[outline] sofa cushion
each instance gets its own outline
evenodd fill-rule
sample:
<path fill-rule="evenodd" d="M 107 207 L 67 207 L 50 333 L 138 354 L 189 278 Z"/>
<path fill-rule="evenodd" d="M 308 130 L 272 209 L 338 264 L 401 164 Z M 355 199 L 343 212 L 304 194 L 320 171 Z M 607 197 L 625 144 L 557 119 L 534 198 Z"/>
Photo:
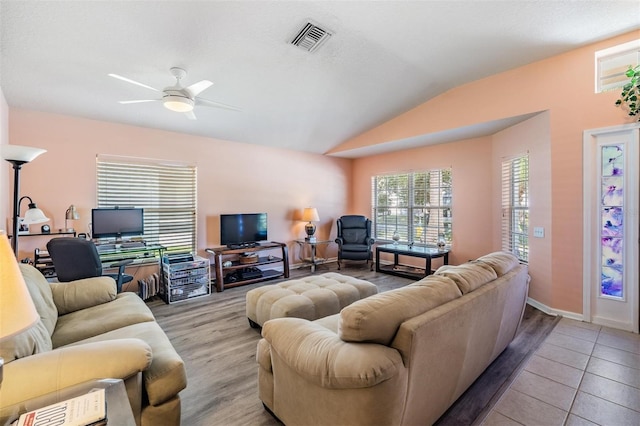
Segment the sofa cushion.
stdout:
<path fill-rule="evenodd" d="M 87 308 L 114 300 L 117 294 L 115 281 L 110 277 L 104 276 L 78 280 L 64 283 L 51 283 L 50 285 L 54 302 L 58 310 L 58 314 L 61 315 Z"/>
<path fill-rule="evenodd" d="M 393 339 L 400 325 L 406 320 L 457 298 L 462 295 L 455 282 L 448 277 L 431 275 L 425 279 L 402 288 L 376 294 L 356 302 L 342 309 L 338 326 L 338 334 L 342 340 L 350 342 L 371 342 L 389 345 Z"/>
<path fill-rule="evenodd" d="M 439 268 L 434 275 L 441 276 L 445 276 L 451 278 L 456 284 L 463 295 L 470 292 L 487 283 L 497 278 L 497 275 L 493 268 L 486 264 L 478 263 L 467 263 L 455 266 L 451 265 L 444 265 Z"/>
<path fill-rule="evenodd" d="M 21 263 L 19 266 L 23 277 L 35 307 L 49 335 L 53 334 L 58 318 L 58 311 L 53 299 L 50 284 L 46 279 L 42 273 L 32 266 L 28 264 Z"/>
<path fill-rule="evenodd" d="M 54 348 L 66 345 L 126 326 L 142 322 L 150 322 L 156 320 L 150 310 L 135 293 L 129 292 L 119 293 L 113 301 L 77 311 L 60 316 L 55 330 L 51 338 Z"/>
<path fill-rule="evenodd" d="M 517 257 L 511 253 L 502 251 L 500 252 L 496 252 L 485 255 L 477 259 L 476 262 L 480 262 L 488 265 L 493 268 L 499 277 L 510 271 L 512 269 L 520 263 Z"/>

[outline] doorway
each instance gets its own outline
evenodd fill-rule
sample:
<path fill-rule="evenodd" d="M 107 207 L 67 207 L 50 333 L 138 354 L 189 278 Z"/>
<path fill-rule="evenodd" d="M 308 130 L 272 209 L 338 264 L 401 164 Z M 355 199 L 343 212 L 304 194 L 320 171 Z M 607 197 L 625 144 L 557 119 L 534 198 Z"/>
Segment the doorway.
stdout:
<path fill-rule="evenodd" d="M 583 196 L 584 232 L 583 255 L 583 315 L 585 321 L 638 333 L 640 320 L 639 301 L 640 286 L 639 225 L 640 158 L 638 146 L 640 142 L 640 123 L 585 131 L 583 143 Z"/>

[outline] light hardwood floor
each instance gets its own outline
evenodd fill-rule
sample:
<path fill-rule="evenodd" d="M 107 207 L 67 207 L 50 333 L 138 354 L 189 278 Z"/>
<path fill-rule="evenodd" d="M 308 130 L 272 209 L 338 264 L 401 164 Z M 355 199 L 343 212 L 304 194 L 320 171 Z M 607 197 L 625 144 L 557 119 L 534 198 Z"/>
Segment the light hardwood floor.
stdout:
<path fill-rule="evenodd" d="M 272 280 L 261 283 L 228 289 L 222 292 L 171 305 L 167 305 L 159 299 L 152 299 L 148 303 L 156 318 L 185 362 L 188 376 L 188 387 L 180 394 L 182 402 L 182 424 L 186 426 L 245 425 L 279 425 L 280 423 L 264 410 L 257 391 L 257 365 L 255 361 L 256 344 L 261 337 L 258 330 L 249 327 L 245 314 L 245 296 L 247 291 L 262 285 L 274 284 L 283 280 Z M 521 364 L 555 325 L 554 319 L 532 308 L 528 308 L 518 338 L 438 422 L 442 424 L 470 424 L 493 405 L 510 380 L 518 373 Z M 378 285 L 380 292 L 407 285 L 413 280 L 372 272 L 362 263 L 354 263 L 342 268 L 341 273 L 365 279 Z M 292 270 L 290 279 L 310 274 L 309 267 Z M 317 274 L 336 270 L 335 262 L 318 267 Z"/>

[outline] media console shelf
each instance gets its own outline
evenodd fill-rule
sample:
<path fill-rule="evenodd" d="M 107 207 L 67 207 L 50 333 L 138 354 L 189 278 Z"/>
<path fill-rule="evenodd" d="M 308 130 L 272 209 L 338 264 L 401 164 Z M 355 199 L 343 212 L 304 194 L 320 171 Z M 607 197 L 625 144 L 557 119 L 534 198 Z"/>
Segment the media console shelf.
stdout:
<path fill-rule="evenodd" d="M 222 292 L 225 288 L 229 288 L 280 277 L 289 278 L 289 268 L 288 249 L 286 244 L 277 242 L 264 242 L 258 244 L 254 247 L 238 248 L 218 247 L 205 249 L 215 256 L 215 283 L 217 292 Z M 257 261 L 248 264 L 240 260 L 243 254 L 257 253 Z M 279 250 L 279 256 L 267 255 L 259 252 Z M 263 268 L 265 266 L 278 266 L 282 264 L 282 270 Z M 252 272 L 252 268 L 259 269 L 259 276 L 255 276 Z M 227 266 L 223 266 L 227 262 L 232 262 Z"/>

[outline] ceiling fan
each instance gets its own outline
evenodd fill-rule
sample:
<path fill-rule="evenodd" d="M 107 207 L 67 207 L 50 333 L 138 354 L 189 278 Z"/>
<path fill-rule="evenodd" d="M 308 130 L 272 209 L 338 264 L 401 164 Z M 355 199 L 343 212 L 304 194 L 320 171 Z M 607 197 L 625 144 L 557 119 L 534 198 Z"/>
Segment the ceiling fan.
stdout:
<path fill-rule="evenodd" d="M 185 113 L 188 118 L 195 120 L 196 117 L 193 111 L 195 105 L 200 105 L 221 108 L 236 111 L 241 111 L 240 108 L 225 104 L 201 98 L 196 96 L 214 84 L 208 80 L 203 80 L 186 87 L 181 86 L 181 81 L 186 75 L 186 70 L 176 67 L 170 69 L 171 73 L 176 79 L 175 85 L 167 87 L 162 90 L 157 89 L 147 85 L 116 74 L 107 74 L 110 76 L 117 79 L 149 89 L 162 94 L 161 99 L 153 99 L 122 101 L 118 102 L 121 104 L 128 104 L 148 102 L 162 102 L 167 109 L 177 112 Z"/>

